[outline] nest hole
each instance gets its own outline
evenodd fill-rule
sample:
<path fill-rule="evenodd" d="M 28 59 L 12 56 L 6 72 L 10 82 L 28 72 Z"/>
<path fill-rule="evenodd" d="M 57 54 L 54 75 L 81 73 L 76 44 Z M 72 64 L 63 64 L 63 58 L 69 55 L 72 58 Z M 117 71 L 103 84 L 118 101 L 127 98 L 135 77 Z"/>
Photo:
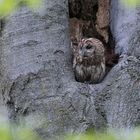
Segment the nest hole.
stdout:
<path fill-rule="evenodd" d="M 74 44 L 78 44 L 81 38 L 88 38 L 93 37 L 99 39 L 104 45 L 105 49 L 106 69 L 106 74 L 111 70 L 113 66 L 117 64 L 119 59 L 119 55 L 117 54 L 115 54 L 115 41 L 111 33 L 109 25 L 109 4 L 110 4 L 109 0 L 104 0 L 106 1 L 100 0 L 70 0 L 68 1 L 69 5 L 69 20 L 70 34 L 71 42 Z"/>

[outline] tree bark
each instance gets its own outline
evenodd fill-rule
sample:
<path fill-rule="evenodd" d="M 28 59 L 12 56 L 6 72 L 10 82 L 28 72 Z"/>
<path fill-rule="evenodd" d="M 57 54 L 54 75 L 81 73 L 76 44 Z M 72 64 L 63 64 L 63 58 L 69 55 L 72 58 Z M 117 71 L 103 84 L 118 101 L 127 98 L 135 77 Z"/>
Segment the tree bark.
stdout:
<path fill-rule="evenodd" d="M 67 132 L 83 132 L 90 128 L 97 129 L 108 127 L 118 128 L 127 127 L 133 127 L 139 124 L 140 120 L 140 70 L 139 49 L 140 44 L 139 35 L 139 9 L 133 9 L 132 13 L 120 4 L 119 0 L 112 0 L 111 5 L 111 28 L 113 35 L 116 40 L 116 51 L 122 54 L 118 64 L 111 70 L 100 84 L 91 85 L 75 82 L 74 75 L 72 68 L 72 63 L 68 27 L 68 4 L 67 0 L 45 0 L 43 12 L 31 12 L 25 7 L 20 8 L 17 12 L 7 18 L 2 32 L 1 43 L 1 95 L 2 95 L 9 112 L 9 118 L 13 121 L 23 120 L 30 126 L 37 130 L 44 139 Z"/>

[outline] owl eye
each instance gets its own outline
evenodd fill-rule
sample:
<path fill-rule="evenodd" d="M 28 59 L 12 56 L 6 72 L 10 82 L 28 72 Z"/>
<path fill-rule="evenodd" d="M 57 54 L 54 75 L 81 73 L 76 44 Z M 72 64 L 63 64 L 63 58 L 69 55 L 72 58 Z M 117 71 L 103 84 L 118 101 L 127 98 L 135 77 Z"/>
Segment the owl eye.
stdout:
<path fill-rule="evenodd" d="M 91 49 L 92 47 L 93 46 L 90 45 L 86 46 L 86 49 Z"/>

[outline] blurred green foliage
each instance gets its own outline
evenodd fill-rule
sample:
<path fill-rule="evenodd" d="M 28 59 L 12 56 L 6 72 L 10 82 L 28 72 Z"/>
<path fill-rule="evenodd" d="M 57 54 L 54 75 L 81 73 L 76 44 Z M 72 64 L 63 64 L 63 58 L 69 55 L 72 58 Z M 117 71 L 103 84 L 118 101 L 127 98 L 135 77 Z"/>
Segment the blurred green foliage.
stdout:
<path fill-rule="evenodd" d="M 64 140 L 116 140 L 115 134 L 114 136 L 111 132 L 110 134 L 104 133 L 87 133 L 89 134 L 85 134 L 73 135 L 67 135 Z M 122 140 L 124 140 L 123 138 Z"/>
<path fill-rule="evenodd" d="M 140 140 L 140 129 L 138 128 L 134 129 L 128 130 L 113 130 L 115 131 L 110 130 L 106 132 L 96 132 L 84 134 L 72 135 L 68 135 L 63 139 L 66 140 Z"/>
<path fill-rule="evenodd" d="M 12 11 L 13 11 L 18 8 L 21 3 L 27 4 L 30 8 L 33 8 L 38 6 L 41 2 L 41 0 L 0 0 L 0 16 L 6 15 L 10 13 Z M 132 7 L 140 6 L 140 0 L 121 0 L 123 4 L 127 6 Z"/>
<path fill-rule="evenodd" d="M 90 131 L 89 133 L 73 134 L 70 135 L 70 134 L 64 136 L 61 140 L 140 140 L 140 128 L 135 128 L 137 129 L 125 130 L 109 130 L 105 132 L 92 132 Z M 38 136 L 36 132 L 31 129 L 28 128 L 22 125 L 20 126 L 15 125 L 11 125 L 7 123 L 0 123 L 0 140 L 41 140 L 39 136 Z M 53 140 L 52 138 L 51 140 Z"/>
<path fill-rule="evenodd" d="M 124 5 L 129 7 L 133 7 L 140 6 L 140 0 L 121 0 Z"/>
<path fill-rule="evenodd" d="M 12 138 L 12 134 L 10 128 L 9 130 L 9 126 L 6 124 L 0 124 L 0 139 L 3 140 L 14 140 Z"/>
<path fill-rule="evenodd" d="M 15 10 L 22 4 L 24 4 L 30 7 L 30 8 L 34 8 L 38 6 L 39 4 L 40 6 L 41 0 L 0 0 L 0 16 L 4 16 Z"/>
<path fill-rule="evenodd" d="M 21 3 L 23 4 L 23 3 L 30 7 L 30 8 L 34 8 L 38 6 L 39 4 L 40 6 L 41 0 L 0 0 L 0 16 L 4 16 L 10 13 L 18 8 Z M 134 7 L 138 5 L 140 5 L 140 0 L 121 0 L 123 4 L 130 7 Z"/>
<path fill-rule="evenodd" d="M 0 123 L 0 140 L 40 140 L 40 139 L 36 133 L 30 129 L 25 127 L 19 126 L 21 127 L 13 125 L 9 125 L 8 123 Z"/>

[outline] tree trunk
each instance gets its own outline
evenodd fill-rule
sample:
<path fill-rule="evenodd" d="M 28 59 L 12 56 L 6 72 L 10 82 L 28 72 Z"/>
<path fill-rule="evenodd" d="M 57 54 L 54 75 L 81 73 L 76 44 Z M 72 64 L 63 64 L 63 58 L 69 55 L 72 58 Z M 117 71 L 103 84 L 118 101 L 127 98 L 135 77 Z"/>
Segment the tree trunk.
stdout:
<path fill-rule="evenodd" d="M 122 54 L 118 64 L 112 68 L 103 81 L 99 84 L 92 85 L 80 83 L 75 81 L 72 68 L 72 64 L 68 26 L 68 4 L 67 0 L 45 0 L 43 11 L 34 13 L 30 11 L 25 7 L 20 8 L 17 12 L 7 18 L 5 22 L 5 25 L 2 31 L 1 42 L 1 93 L 7 107 L 11 121 L 17 121 L 21 120 L 26 122 L 30 126 L 37 130 L 45 140 L 49 137 L 67 132 L 83 132 L 90 128 L 97 129 L 108 127 L 122 128 L 123 127 L 133 127 L 139 124 L 140 120 L 140 70 L 140 62 L 139 58 L 140 52 L 139 46 L 140 42 L 139 21 L 139 14 L 140 10 L 136 8 L 131 10 L 122 6 L 118 0 L 112 0 L 110 9 L 111 17 L 111 29 L 116 42 L 116 51 Z"/>

